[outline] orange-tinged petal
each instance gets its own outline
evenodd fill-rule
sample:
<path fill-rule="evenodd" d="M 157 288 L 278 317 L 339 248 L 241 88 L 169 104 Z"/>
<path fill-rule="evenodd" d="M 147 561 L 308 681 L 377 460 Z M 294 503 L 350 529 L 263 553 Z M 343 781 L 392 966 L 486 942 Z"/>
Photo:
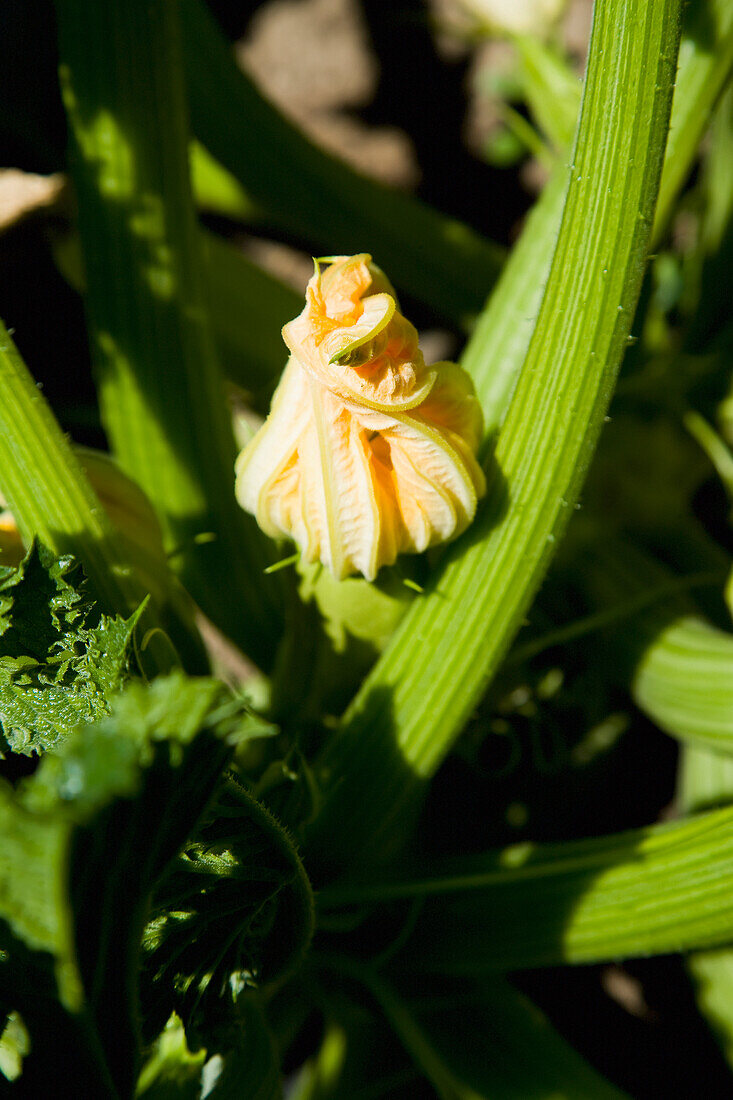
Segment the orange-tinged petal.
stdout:
<path fill-rule="evenodd" d="M 318 518 L 320 529 L 320 560 L 330 567 L 335 577 L 340 579 L 354 572 L 360 572 L 369 579 L 374 578 L 381 563 L 378 558 L 380 514 L 371 463 L 367 434 L 353 415 L 330 393 L 311 381 L 314 432 L 317 460 L 303 463 L 306 496 L 318 501 Z"/>
<path fill-rule="evenodd" d="M 400 552 L 417 552 L 455 537 L 470 524 L 486 482 L 475 456 L 482 432 L 481 413 L 469 377 L 456 364 L 442 363 L 428 370 L 419 348 L 416 330 L 400 313 L 391 285 L 366 253 L 351 257 L 336 257 L 325 273 L 318 266 L 309 284 L 303 313 L 282 330 L 291 357 L 275 395 L 268 420 L 238 458 L 236 494 L 243 507 L 254 514 L 264 531 L 274 537 L 291 537 L 307 562 L 322 561 L 338 579 L 357 572 L 372 580 L 382 565 L 392 564 Z"/>
<path fill-rule="evenodd" d="M 480 445 L 483 433 L 483 415 L 470 376 L 455 363 L 442 362 L 434 365 L 433 369 L 437 371 L 437 380 L 430 394 L 419 410 L 420 416 L 437 427 L 458 435 L 474 456 Z"/>
<path fill-rule="evenodd" d="M 302 313 L 283 328 L 283 338 L 290 351 L 317 382 L 345 401 L 354 401 L 366 407 L 385 411 L 415 408 L 426 399 L 435 380 L 435 373 L 426 368 L 415 329 L 396 309 L 395 297 L 384 290 L 363 296 L 371 286 L 373 274 L 383 286 L 386 280 L 371 264 L 371 257 L 364 255 L 340 261 L 324 275 L 318 265 L 306 291 L 306 305 Z"/>

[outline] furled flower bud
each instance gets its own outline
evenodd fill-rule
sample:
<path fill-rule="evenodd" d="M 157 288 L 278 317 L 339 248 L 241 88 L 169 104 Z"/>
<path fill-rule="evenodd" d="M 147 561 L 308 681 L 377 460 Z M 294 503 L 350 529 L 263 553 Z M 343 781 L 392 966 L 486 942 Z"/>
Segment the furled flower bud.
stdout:
<path fill-rule="evenodd" d="M 325 272 L 318 266 L 308 285 L 303 313 L 284 327 L 283 337 L 291 355 L 264 425 L 238 457 L 236 496 L 269 536 L 293 538 L 306 562 L 323 561 L 338 579 L 358 571 L 372 581 L 382 565 L 392 564 L 400 552 L 418 552 L 459 535 L 472 520 L 486 481 L 475 457 L 482 430 L 482 415 L 468 375 L 455 364 L 442 363 L 426 368 L 414 327 L 400 314 L 393 288 L 368 254 L 331 258 Z"/>

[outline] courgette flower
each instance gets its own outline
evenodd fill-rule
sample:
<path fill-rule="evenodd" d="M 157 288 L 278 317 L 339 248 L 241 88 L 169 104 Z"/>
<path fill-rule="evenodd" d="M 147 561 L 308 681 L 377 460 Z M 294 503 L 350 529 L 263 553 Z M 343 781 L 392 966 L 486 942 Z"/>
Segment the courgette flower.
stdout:
<path fill-rule="evenodd" d="M 394 289 L 367 253 L 316 262 L 316 270 L 307 287 L 304 312 L 283 327 L 283 337 L 291 355 L 274 397 L 268 419 L 237 459 L 236 497 L 269 536 L 293 538 L 306 562 L 322 561 L 338 580 L 357 571 L 372 581 L 382 565 L 392 564 L 399 553 L 419 552 L 457 536 L 472 522 L 486 479 L 475 457 L 482 432 L 482 416 L 469 376 L 456 364 L 441 362 L 428 368 L 419 349 L 417 331 L 399 311 Z"/>

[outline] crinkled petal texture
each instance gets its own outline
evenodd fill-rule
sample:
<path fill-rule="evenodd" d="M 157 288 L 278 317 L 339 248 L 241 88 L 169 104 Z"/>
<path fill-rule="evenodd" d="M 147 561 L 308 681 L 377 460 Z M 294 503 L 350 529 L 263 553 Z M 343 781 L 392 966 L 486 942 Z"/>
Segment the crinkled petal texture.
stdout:
<path fill-rule="evenodd" d="M 358 571 L 372 581 L 382 565 L 392 564 L 400 552 L 418 552 L 459 535 L 472 520 L 486 483 L 475 456 L 482 433 L 482 415 L 468 375 L 454 363 L 425 366 L 414 327 L 400 314 L 392 287 L 367 254 L 335 259 L 324 273 L 317 269 L 307 288 L 305 311 L 282 330 L 291 355 L 265 423 L 237 460 L 237 497 L 269 536 L 293 538 L 307 562 L 323 561 L 339 579 Z"/>

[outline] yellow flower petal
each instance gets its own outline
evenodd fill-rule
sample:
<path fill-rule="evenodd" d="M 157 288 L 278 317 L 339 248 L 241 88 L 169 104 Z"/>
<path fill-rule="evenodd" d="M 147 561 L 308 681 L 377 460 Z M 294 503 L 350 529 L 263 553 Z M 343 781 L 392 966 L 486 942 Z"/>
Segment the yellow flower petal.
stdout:
<path fill-rule="evenodd" d="M 486 484 L 475 455 L 481 437 L 482 419 L 470 379 L 458 366 L 444 362 L 428 370 L 420 353 L 415 328 L 400 314 L 392 287 L 367 254 L 335 258 L 324 274 L 318 267 L 308 286 L 304 313 L 284 327 L 283 336 L 292 354 L 275 395 L 268 420 L 238 457 L 236 496 L 268 535 L 293 538 L 307 562 L 322 561 L 339 579 L 358 571 L 370 580 L 402 552 L 417 552 L 455 537 L 470 524 Z"/>

